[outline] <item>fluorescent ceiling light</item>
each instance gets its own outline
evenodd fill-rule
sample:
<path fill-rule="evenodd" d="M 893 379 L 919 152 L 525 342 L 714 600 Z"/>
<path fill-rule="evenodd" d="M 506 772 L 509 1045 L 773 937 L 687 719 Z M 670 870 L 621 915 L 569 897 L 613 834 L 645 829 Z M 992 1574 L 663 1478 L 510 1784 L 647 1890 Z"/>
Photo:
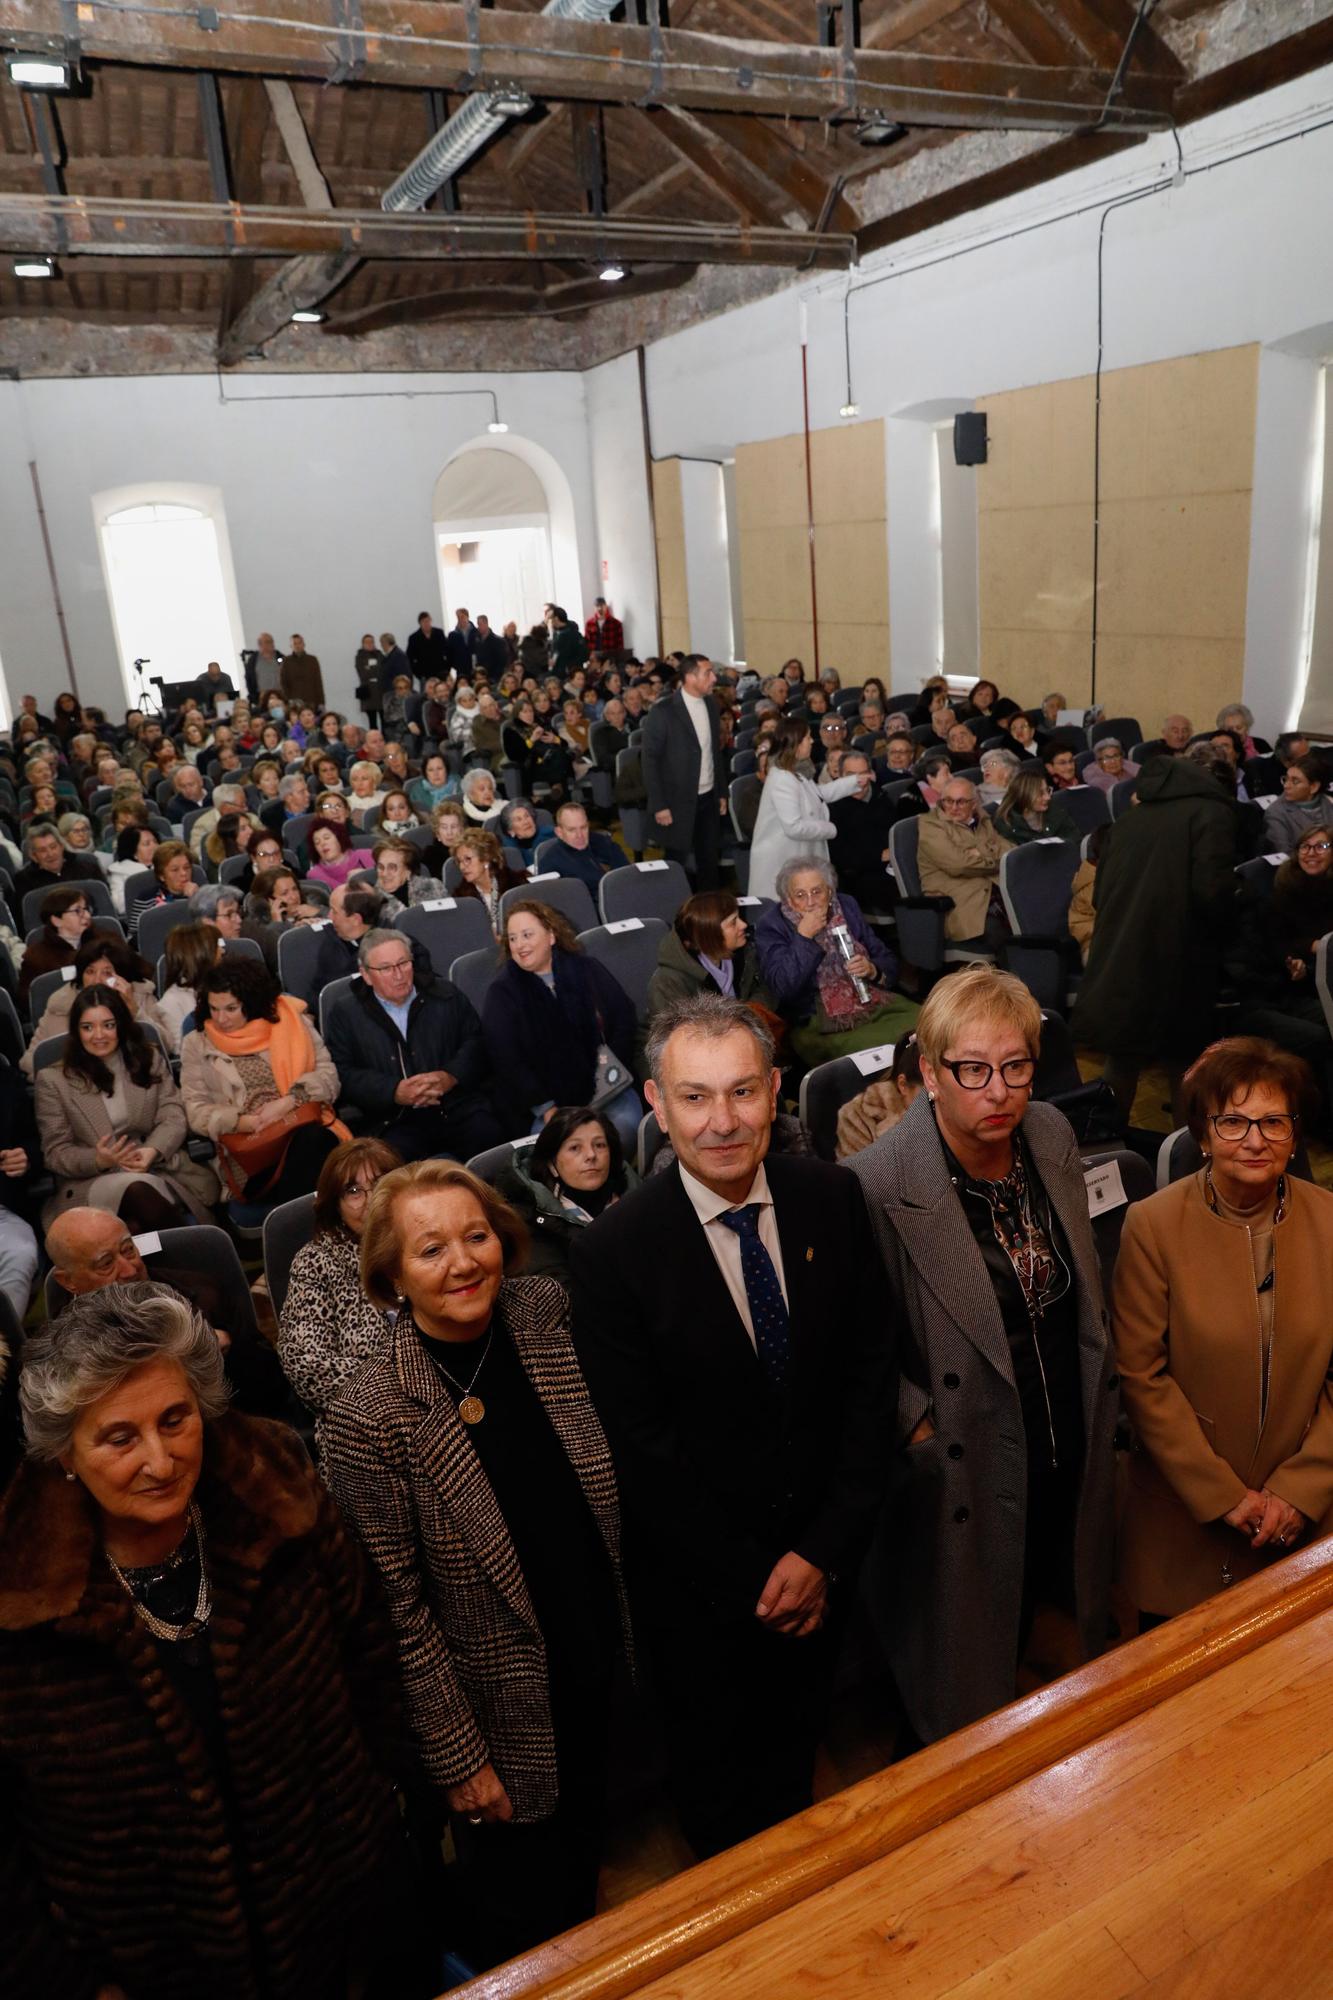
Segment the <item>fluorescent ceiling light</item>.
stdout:
<path fill-rule="evenodd" d="M 43 256 L 15 258 L 13 265 L 13 275 L 18 278 L 39 279 L 50 279 L 58 275 L 53 258 Z"/>
<path fill-rule="evenodd" d="M 75 77 L 74 65 L 57 57 L 8 54 L 5 59 L 10 81 L 18 87 L 32 89 L 67 90 L 72 87 Z"/>
<path fill-rule="evenodd" d="M 497 418 L 489 423 L 487 427 L 490 434 L 506 434 L 510 428 L 507 423 Z"/>
<path fill-rule="evenodd" d="M 295 311 L 291 316 L 292 323 L 302 325 L 314 325 L 323 323 L 327 317 L 324 312 L 316 309 L 304 309 Z"/>
<path fill-rule="evenodd" d="M 610 283 L 619 282 L 627 276 L 626 266 L 615 260 L 607 260 L 601 267 L 598 274 L 601 281 Z"/>

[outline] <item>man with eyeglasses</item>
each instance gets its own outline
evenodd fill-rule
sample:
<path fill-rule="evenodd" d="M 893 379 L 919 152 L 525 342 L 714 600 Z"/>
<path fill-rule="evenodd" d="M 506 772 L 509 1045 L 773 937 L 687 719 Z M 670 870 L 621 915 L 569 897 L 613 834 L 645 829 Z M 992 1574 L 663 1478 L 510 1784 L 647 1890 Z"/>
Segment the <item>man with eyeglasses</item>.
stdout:
<path fill-rule="evenodd" d="M 949 777 L 940 790 L 938 802 L 921 821 L 917 861 L 923 895 L 949 897 L 954 905 L 945 916 L 945 937 L 951 942 L 970 942 L 996 950 L 1008 931 L 998 892 L 1000 860 L 1011 844 L 1001 836 L 980 803 L 974 783 L 961 777 Z"/>
<path fill-rule="evenodd" d="M 410 939 L 400 930 L 380 927 L 366 931 L 358 948 L 360 975 L 330 1007 L 326 1041 L 342 1081 L 342 1101 L 363 1111 L 370 1127 L 408 1162 L 433 1156 L 465 1160 L 504 1140 L 486 1094 L 489 1071 L 480 1022 L 469 1000 L 446 979 L 418 979 Z"/>

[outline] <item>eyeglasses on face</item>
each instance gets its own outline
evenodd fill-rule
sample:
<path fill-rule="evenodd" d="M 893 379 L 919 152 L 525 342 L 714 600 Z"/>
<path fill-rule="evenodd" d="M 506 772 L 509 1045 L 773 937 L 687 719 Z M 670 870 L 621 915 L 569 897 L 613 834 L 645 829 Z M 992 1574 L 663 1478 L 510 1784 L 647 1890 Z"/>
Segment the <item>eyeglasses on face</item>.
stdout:
<path fill-rule="evenodd" d="M 1333 843 L 1327 840 L 1309 841 L 1302 843 L 1300 850 L 1301 853 L 1323 855 L 1333 851 Z"/>
<path fill-rule="evenodd" d="M 342 1199 L 356 1199 L 367 1196 L 372 1190 L 378 1176 L 374 1176 L 363 1182 L 355 1180 L 348 1183 L 342 1191 Z"/>
<path fill-rule="evenodd" d="M 1237 1113 L 1211 1114 L 1208 1121 L 1219 1138 L 1232 1143 L 1241 1143 L 1247 1140 L 1251 1129 L 1257 1126 L 1264 1141 L 1271 1144 L 1287 1143 L 1293 1139 L 1297 1120 L 1294 1115 L 1271 1114 L 1256 1118 Z"/>
<path fill-rule="evenodd" d="M 970 1091 L 979 1091 L 988 1087 L 997 1066 L 978 1060 L 955 1060 L 942 1059 L 940 1066 L 951 1073 L 960 1087 Z M 1035 1058 L 1029 1057 L 1009 1059 L 999 1066 L 999 1072 L 1006 1088 L 1013 1090 L 1024 1089 L 1031 1085 L 1035 1072 Z"/>
<path fill-rule="evenodd" d="M 373 973 L 395 973 L 410 968 L 412 961 L 410 956 L 400 958 L 393 961 L 376 964 L 367 963 L 367 969 Z"/>

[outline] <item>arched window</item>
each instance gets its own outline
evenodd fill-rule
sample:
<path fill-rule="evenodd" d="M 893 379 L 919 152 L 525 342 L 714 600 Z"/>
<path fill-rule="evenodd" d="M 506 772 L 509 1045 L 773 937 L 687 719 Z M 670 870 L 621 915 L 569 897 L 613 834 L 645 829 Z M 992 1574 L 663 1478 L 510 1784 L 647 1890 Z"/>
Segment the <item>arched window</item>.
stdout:
<path fill-rule="evenodd" d="M 168 683 L 193 680 L 216 658 L 227 672 L 235 667 L 240 638 L 224 530 L 219 536 L 220 499 L 214 507 L 183 499 L 143 499 L 115 506 L 115 496 L 105 495 L 108 511 L 99 511 L 99 534 L 121 669 L 128 703 L 139 704 L 143 690 L 134 661 L 143 659 L 145 676 L 159 676 Z"/>

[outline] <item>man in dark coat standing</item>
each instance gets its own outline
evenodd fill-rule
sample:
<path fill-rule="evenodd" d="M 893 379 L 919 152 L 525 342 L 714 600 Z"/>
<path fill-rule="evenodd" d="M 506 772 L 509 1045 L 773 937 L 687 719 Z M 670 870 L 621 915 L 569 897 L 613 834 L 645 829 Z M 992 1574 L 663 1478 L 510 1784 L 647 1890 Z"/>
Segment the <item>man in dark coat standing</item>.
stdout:
<path fill-rule="evenodd" d="M 1237 889 L 1237 806 L 1214 773 L 1212 753 L 1154 757 L 1141 769 L 1137 784 L 1138 804 L 1115 821 L 1096 873 L 1096 918 L 1088 964 L 1072 1020 L 1075 1039 L 1106 1054 L 1105 1078 L 1114 1092 L 1121 1116 L 1128 1124 L 1141 1068 L 1151 1063 L 1166 1063 L 1178 1123 L 1185 1123 L 1178 1090 L 1184 1070 L 1211 1037 L 1222 950 Z"/>
<path fill-rule="evenodd" d="M 430 677 L 448 677 L 449 662 L 445 635 L 434 627 L 430 612 L 418 613 L 417 628 L 408 638 L 406 656 L 412 673 L 423 688 Z M 392 687 L 392 676 L 385 680 L 382 669 L 382 684 Z"/>
<path fill-rule="evenodd" d="M 477 638 L 477 628 L 471 621 L 469 611 L 461 606 L 456 612 L 455 627 L 445 636 L 444 645 L 449 668 L 459 680 L 471 680 L 474 669 L 474 654 Z"/>
<path fill-rule="evenodd" d="M 702 1858 L 810 1805 L 813 1769 L 846 1601 L 883 1495 L 896 1382 L 893 1349 L 865 1203 L 847 1170 L 811 1158 L 768 1155 L 779 1078 L 767 1029 L 744 1005 L 715 994 L 676 1002 L 658 1015 L 649 1042 L 649 1100 L 676 1153 L 676 1162 L 573 1236 L 572 1287 L 576 1349 L 613 1452 L 621 1495 L 632 1615 L 657 1679 L 678 1812 L 687 1837 Z"/>
<path fill-rule="evenodd" d="M 679 690 L 652 705 L 643 722 L 642 759 L 649 810 L 659 830 L 659 838 L 668 855 L 684 864 L 692 852 L 694 858 L 693 881 L 698 890 L 715 888 L 719 881 L 720 803 L 725 797 L 718 711 L 710 695 L 717 675 L 705 655 L 686 655 Z"/>

